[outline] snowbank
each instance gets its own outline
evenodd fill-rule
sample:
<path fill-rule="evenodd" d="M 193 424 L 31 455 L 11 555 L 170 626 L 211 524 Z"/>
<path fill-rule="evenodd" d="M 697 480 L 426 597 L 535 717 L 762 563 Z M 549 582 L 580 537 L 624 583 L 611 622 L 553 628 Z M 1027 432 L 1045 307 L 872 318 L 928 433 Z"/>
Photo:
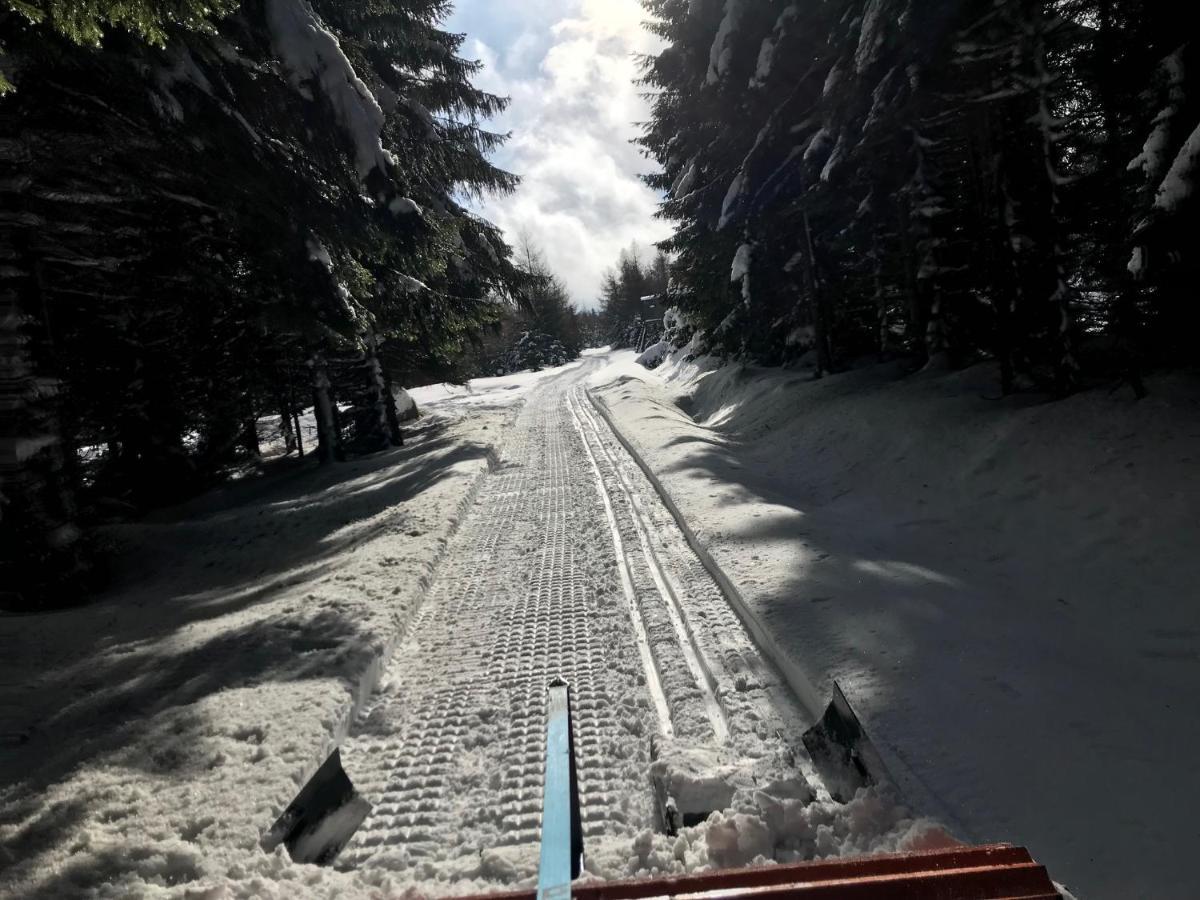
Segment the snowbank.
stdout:
<path fill-rule="evenodd" d="M 409 446 L 327 469 L 304 465 L 264 479 L 249 479 L 147 520 L 113 529 L 108 537 L 120 546 L 114 590 L 93 605 L 62 613 L 0 618 L 0 707 L 5 721 L 0 765 L 0 896 L 61 897 L 203 896 L 208 897 L 344 896 L 357 894 L 355 876 L 291 863 L 282 847 L 267 855 L 258 841 L 340 737 L 379 675 L 381 663 L 417 609 L 425 587 L 483 472 L 512 410 L 475 410 L 468 422 L 433 416 L 407 431 Z"/>
<path fill-rule="evenodd" d="M 644 350 L 637 358 L 637 363 L 649 369 L 655 368 L 663 362 L 671 351 L 672 347 L 664 341 L 659 341 Z"/>
<path fill-rule="evenodd" d="M 403 423 L 417 419 L 420 414 L 417 404 L 408 391 L 402 388 L 394 388 L 393 392 L 394 394 L 397 413 L 399 421 Z"/>
<path fill-rule="evenodd" d="M 992 398 L 995 374 L 983 367 L 952 374 L 910 376 L 883 365 L 814 382 L 796 373 L 674 361 L 651 373 L 634 364 L 632 353 L 618 355 L 598 396 L 756 616 L 824 693 L 836 677 L 887 755 L 901 766 L 967 839 L 1025 843 L 1056 877 L 1087 897 L 1192 897 L 1189 862 L 1176 851 L 1194 826 L 1200 781 L 1189 761 L 1200 752 L 1200 603 L 1200 490 L 1197 486 L 1200 392 L 1183 378 L 1161 379 L 1145 402 L 1093 391 L 1056 403 Z"/>

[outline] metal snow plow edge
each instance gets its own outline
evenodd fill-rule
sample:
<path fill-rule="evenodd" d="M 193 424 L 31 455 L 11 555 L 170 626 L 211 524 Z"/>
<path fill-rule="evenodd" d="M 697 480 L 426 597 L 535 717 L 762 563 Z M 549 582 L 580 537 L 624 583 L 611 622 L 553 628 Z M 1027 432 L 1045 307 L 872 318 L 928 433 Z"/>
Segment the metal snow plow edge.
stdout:
<path fill-rule="evenodd" d="M 889 776 L 882 759 L 842 691 L 839 684 L 834 681 L 832 698 L 820 720 L 802 735 L 803 743 L 832 797 L 839 802 L 847 802 L 852 799 L 859 788 L 882 782 L 895 782 Z"/>
<path fill-rule="evenodd" d="M 756 898 L 801 897 L 807 900 L 1012 900 L 1064 900 L 1045 871 L 1025 849 L 1003 843 L 932 851 L 870 856 L 806 862 L 669 877 L 605 882 L 589 881 L 574 883 L 571 893 L 573 900 L 645 900 L 649 898 L 695 898 L 699 900 L 751 897 Z M 535 891 L 474 895 L 460 900 L 535 900 Z"/>
<path fill-rule="evenodd" d="M 372 807 L 356 790 L 342 765 L 339 750 L 335 749 L 304 786 L 259 843 L 268 853 L 283 843 L 294 862 L 327 865 L 333 861 L 368 815 Z"/>

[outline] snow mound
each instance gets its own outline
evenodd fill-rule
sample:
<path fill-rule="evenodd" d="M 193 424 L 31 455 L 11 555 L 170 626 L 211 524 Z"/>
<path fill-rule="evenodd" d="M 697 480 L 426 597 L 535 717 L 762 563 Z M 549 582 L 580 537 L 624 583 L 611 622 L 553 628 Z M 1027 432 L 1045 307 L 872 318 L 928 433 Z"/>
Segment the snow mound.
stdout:
<path fill-rule="evenodd" d="M 409 392 L 402 388 L 394 388 L 396 411 L 400 422 L 407 422 L 419 418 L 419 411 L 415 401 Z"/>
<path fill-rule="evenodd" d="M 1200 494 L 1195 485 L 1195 448 L 1200 440 L 1200 394 L 1185 376 L 1154 379 L 1145 401 L 1097 389 L 1054 403 L 1031 397 L 994 398 L 992 366 L 911 374 L 887 363 L 813 380 L 806 372 L 723 365 L 692 350 L 674 352 L 658 369 L 594 390 L 746 603 L 796 664 L 820 686 L 839 681 L 908 800 L 972 840 L 1004 840 L 1029 846 L 1054 875 L 1089 897 L 1186 897 L 1191 872 L 1160 834 L 1183 834 L 1194 821 L 1200 781 L 1180 770 L 1177 761 L 1200 753 L 1200 720 L 1190 714 L 1200 685 L 1200 610 L 1189 599 L 1200 581 Z M 937 837 L 915 820 L 905 825 L 867 794 L 842 811 L 789 803 L 723 813 L 704 854 L 742 861 L 773 839 L 821 854 L 843 827 L 861 835 L 844 846 L 907 849 Z M 1146 863 L 1134 874 L 1122 862 L 1136 857 Z M 1116 830 L 1096 825 L 1114 819 L 1127 825 Z"/>
<path fill-rule="evenodd" d="M 671 345 L 665 341 L 660 341 L 646 348 L 637 358 L 636 362 L 648 369 L 653 369 L 659 366 L 671 351 L 673 349 Z"/>

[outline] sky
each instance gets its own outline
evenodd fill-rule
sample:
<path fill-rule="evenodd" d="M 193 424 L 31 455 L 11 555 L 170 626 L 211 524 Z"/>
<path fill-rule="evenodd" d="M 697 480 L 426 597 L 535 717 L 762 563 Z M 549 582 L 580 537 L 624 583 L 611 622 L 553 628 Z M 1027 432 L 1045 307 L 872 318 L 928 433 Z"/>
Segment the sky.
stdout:
<path fill-rule="evenodd" d="M 604 270 L 614 266 L 621 250 L 635 242 L 648 254 L 652 243 L 670 234 L 670 224 L 653 218 L 658 198 L 637 176 L 655 168 L 629 141 L 639 133 L 636 123 L 648 119 L 648 107 L 635 80 L 639 72 L 633 54 L 655 51 L 658 40 L 642 28 L 643 11 L 637 0 L 458 0 L 444 28 L 467 35 L 461 55 L 483 61 L 486 68 L 473 79 L 477 87 L 512 98 L 509 109 L 490 123 L 492 130 L 513 133 L 509 142 L 492 157 L 494 163 L 521 176 L 522 182 L 513 196 L 487 199 L 476 210 L 503 229 L 511 244 L 526 231 L 582 308 L 595 307 Z"/>

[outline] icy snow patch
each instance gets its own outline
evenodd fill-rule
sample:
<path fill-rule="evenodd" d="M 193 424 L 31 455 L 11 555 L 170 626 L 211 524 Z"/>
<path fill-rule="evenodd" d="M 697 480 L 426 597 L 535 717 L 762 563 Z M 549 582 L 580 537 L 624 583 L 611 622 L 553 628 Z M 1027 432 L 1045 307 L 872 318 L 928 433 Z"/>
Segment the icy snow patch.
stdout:
<path fill-rule="evenodd" d="M 782 39 L 790 21 L 795 18 L 798 12 L 797 4 L 793 3 L 781 12 L 773 28 L 772 33 L 763 39 L 757 59 L 755 72 L 750 81 L 750 87 L 754 88 L 763 86 L 772 72 L 779 43 Z"/>
<path fill-rule="evenodd" d="M 672 186 L 671 191 L 672 197 L 677 199 L 687 195 L 691 190 L 697 175 L 697 169 L 696 164 L 693 160 L 683 171 Z"/>
<path fill-rule="evenodd" d="M 422 210 L 420 206 L 414 201 L 407 197 L 395 197 L 389 202 L 388 207 L 393 214 L 421 214 Z"/>
<path fill-rule="evenodd" d="M 331 256 L 328 250 L 320 240 L 314 236 L 309 236 L 306 240 L 306 245 L 309 255 L 308 260 L 319 263 L 327 270 L 332 272 L 333 268 L 333 264 Z"/>
<path fill-rule="evenodd" d="M 728 188 L 723 201 L 719 221 L 717 226 L 718 230 L 723 229 L 733 217 L 742 195 L 745 181 L 745 171 L 740 169 Z"/>

